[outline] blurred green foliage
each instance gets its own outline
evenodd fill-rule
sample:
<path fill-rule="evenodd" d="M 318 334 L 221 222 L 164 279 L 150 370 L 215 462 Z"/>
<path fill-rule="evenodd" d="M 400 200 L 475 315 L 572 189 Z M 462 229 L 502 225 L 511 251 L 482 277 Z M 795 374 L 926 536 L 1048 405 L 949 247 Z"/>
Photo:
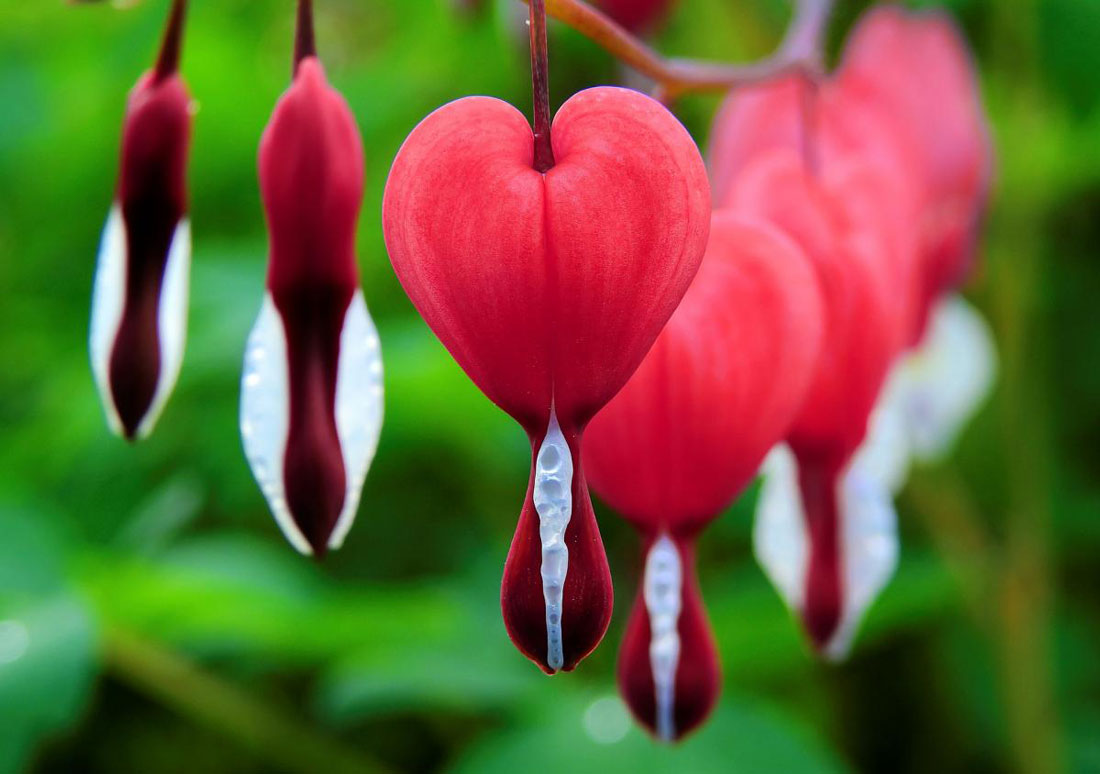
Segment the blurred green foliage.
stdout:
<path fill-rule="evenodd" d="M 528 447 L 520 430 L 472 387 L 412 310 L 386 259 L 378 214 L 387 165 L 415 121 L 446 100 L 470 93 L 494 94 L 530 109 L 522 5 L 506 0 L 465 15 L 445 0 L 326 0 L 318 3 L 318 41 L 332 81 L 346 94 L 365 135 L 369 178 L 359 237 L 363 284 L 384 343 L 387 421 L 356 526 L 343 550 L 319 567 L 296 556 L 279 535 L 241 454 L 236 417 L 243 340 L 261 299 L 266 247 L 255 176 L 257 138 L 290 73 L 291 0 L 194 0 L 183 68 L 199 106 L 191 168 L 195 241 L 190 337 L 181 382 L 153 438 L 133 448 L 108 435 L 85 356 L 88 304 L 98 234 L 111 199 L 121 116 L 127 91 L 152 58 L 167 3 L 151 0 L 131 9 L 0 0 L 0 567 L 0 772 L 344 772 L 901 772 L 1100 771 L 1100 341 L 1096 300 L 1100 292 L 1100 2 L 1091 0 L 956 0 L 950 4 L 974 45 L 998 145 L 999 171 L 981 268 L 968 291 L 994 324 L 1003 360 L 1001 384 L 948 463 L 917 471 L 902 498 L 903 560 L 845 666 L 818 665 L 750 554 L 751 492 L 716 523 L 703 540 L 700 574 L 725 666 L 724 698 L 710 725 L 677 749 L 660 749 L 632 726 L 614 694 L 614 653 L 640 564 L 634 537 L 610 512 L 599 512 L 620 599 L 604 645 L 575 674 L 546 679 L 509 645 L 498 612 L 499 576 L 527 477 Z M 682 0 L 656 43 L 667 54 L 733 60 L 760 56 L 778 40 L 789 12 L 784 0 Z M 555 104 L 585 85 L 621 81 L 624 71 L 581 36 L 554 24 L 551 30 L 551 80 Z M 677 113 L 702 143 L 716 97 L 679 104 Z M 832 31 L 834 48 L 864 3 L 843 2 Z"/>

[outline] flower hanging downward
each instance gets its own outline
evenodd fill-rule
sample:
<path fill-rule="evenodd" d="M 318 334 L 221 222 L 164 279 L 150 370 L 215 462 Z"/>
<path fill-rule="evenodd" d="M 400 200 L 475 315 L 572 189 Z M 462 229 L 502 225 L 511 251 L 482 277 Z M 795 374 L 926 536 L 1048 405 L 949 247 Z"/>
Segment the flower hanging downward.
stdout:
<path fill-rule="evenodd" d="M 887 372 L 901 346 L 907 320 L 907 305 L 896 302 L 898 266 L 909 259 L 891 253 L 893 248 L 904 244 L 889 213 L 888 186 L 877 166 L 855 159 L 822 167 L 816 176 L 808 173 L 799 156 L 786 150 L 761 155 L 743 171 L 729 197 L 736 210 L 765 218 L 786 231 L 806 250 L 822 287 L 825 312 L 822 351 L 809 392 L 788 436 L 795 462 L 767 480 L 776 494 L 763 496 L 757 510 L 756 555 L 790 605 L 799 613 L 815 649 L 830 656 L 843 655 L 863 608 L 862 600 L 872 598 L 892 571 L 896 547 L 893 529 L 892 493 L 885 478 L 855 475 L 854 457 L 866 438 L 868 425 Z M 862 543 L 880 544 L 885 537 L 887 547 L 874 552 L 875 573 L 864 572 Z"/>
<path fill-rule="evenodd" d="M 727 506 L 751 480 L 769 448 L 785 435 L 810 383 L 819 350 L 822 308 L 816 275 L 803 253 L 791 240 L 766 223 L 739 218 L 730 211 L 714 214 L 706 257 L 685 298 L 630 381 L 594 420 L 588 431 L 584 458 L 596 491 L 635 526 L 643 536 L 644 574 L 620 650 L 618 673 L 620 688 L 634 715 L 662 741 L 678 739 L 702 722 L 713 706 L 720 688 L 719 667 L 695 575 L 694 546 L 699 532 Z"/>
<path fill-rule="evenodd" d="M 505 568 L 501 594 L 505 625 L 518 648 L 548 673 L 572 669 L 602 638 L 612 613 L 611 579 L 580 463 L 581 432 L 593 415 L 621 388 L 642 359 L 694 276 L 707 241 L 709 198 L 704 167 L 690 135 L 661 104 L 639 93 L 618 88 L 594 88 L 575 95 L 562 106 L 550 127 L 544 58 L 535 57 L 536 131 L 514 107 L 495 99 L 470 96 L 439 108 L 416 127 L 399 152 L 387 182 L 383 210 L 384 237 L 397 275 L 420 314 L 479 388 L 526 429 L 533 448 L 529 488 Z M 544 47 L 545 19 L 532 1 L 532 37 Z"/>
<path fill-rule="evenodd" d="M 321 64 L 314 53 L 308 2 L 302 2 L 294 81 L 277 105 L 260 145 L 259 177 L 270 237 L 267 294 L 247 345 L 241 396 L 241 429 L 246 455 L 276 519 L 295 549 L 319 556 L 341 545 L 355 517 L 362 486 L 377 445 L 382 419 L 382 367 L 379 340 L 360 290 L 355 255 L 355 231 L 363 190 L 363 153 L 357 126 L 343 98 L 327 84 Z"/>
<path fill-rule="evenodd" d="M 187 206 L 186 169 L 191 129 L 191 102 L 178 69 L 185 10 L 185 0 L 174 0 L 155 70 L 142 76 L 128 98 L 121 147 L 121 165 L 115 198 L 103 234 L 94 283 L 90 336 L 90 357 L 99 392 L 111 429 L 130 440 L 145 437 L 152 430 L 176 382 L 182 362 L 185 342 L 191 245 Z"/>

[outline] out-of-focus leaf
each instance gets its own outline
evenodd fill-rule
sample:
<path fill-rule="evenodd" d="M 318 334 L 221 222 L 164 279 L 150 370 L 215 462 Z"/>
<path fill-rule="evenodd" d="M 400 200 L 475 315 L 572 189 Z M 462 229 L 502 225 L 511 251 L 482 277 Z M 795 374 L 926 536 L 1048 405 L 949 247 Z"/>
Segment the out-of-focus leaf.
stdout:
<path fill-rule="evenodd" d="M 540 703 L 514 727 L 507 727 L 475 744 L 450 770 L 450 774 L 508 774 L 530 770 L 579 774 L 654 774 L 672 772 L 690 772 L 694 774 L 761 774 L 768 771 L 789 774 L 821 774 L 846 771 L 845 765 L 829 752 L 824 745 L 792 720 L 769 708 L 733 697 L 724 698 L 706 727 L 674 748 L 654 743 L 632 722 L 620 700 L 613 695 L 578 692 L 564 686 L 553 685 L 554 691 L 543 690 Z"/>
<path fill-rule="evenodd" d="M 30 515 L 0 505 L 0 639 L 0 772 L 20 772 L 36 745 L 75 724 L 87 701 L 95 671 L 95 628 L 86 606 L 67 586 L 63 573 L 64 564 L 57 540 Z"/>

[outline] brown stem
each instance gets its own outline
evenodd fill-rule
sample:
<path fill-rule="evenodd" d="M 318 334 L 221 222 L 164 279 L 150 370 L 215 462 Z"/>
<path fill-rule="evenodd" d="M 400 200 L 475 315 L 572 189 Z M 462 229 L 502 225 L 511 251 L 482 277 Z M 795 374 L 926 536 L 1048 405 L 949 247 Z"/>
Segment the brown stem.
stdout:
<path fill-rule="evenodd" d="M 548 73 L 548 60 L 545 0 L 531 0 L 529 9 L 534 121 L 534 167 L 539 173 L 544 173 L 554 166 L 555 161 L 551 142 Z"/>
<path fill-rule="evenodd" d="M 293 69 L 293 73 L 297 72 L 298 65 L 306 57 L 316 56 L 316 49 L 314 29 L 312 0 L 299 0 L 298 4 Z"/>
<path fill-rule="evenodd" d="M 183 30 L 186 12 L 186 0 L 173 0 L 154 72 L 153 82 L 158 83 L 170 77 L 178 72 L 180 59 Z"/>
<path fill-rule="evenodd" d="M 545 2 L 546 12 L 584 35 L 628 66 L 656 82 L 660 94 L 667 100 L 692 92 L 725 91 L 735 87 L 756 83 L 790 72 L 801 72 L 816 80 L 822 69 L 822 36 L 832 5 L 832 0 L 800 0 L 789 30 L 776 52 L 759 62 L 735 65 L 686 59 L 666 59 L 602 13 L 582 0 L 523 0 L 528 3 Z"/>

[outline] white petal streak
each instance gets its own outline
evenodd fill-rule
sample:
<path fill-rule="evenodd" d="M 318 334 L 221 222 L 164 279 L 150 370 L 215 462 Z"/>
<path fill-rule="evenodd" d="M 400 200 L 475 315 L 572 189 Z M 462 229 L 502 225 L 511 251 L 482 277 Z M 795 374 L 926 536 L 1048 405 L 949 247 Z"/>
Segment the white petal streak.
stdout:
<path fill-rule="evenodd" d="M 189 220 L 183 217 L 174 232 L 162 281 L 158 303 L 158 330 L 160 354 L 160 367 L 157 384 L 153 399 L 137 430 L 138 438 L 144 438 L 152 431 L 178 379 L 184 355 L 187 325 L 191 253 L 191 236 Z"/>
<path fill-rule="evenodd" d="M 899 550 L 896 519 L 890 477 L 882 477 L 883 466 L 872 450 L 890 445 L 872 435 L 853 459 L 839 482 L 838 507 L 842 577 L 842 615 L 837 629 L 824 651 L 832 661 L 846 657 L 863 616 L 895 572 Z M 759 563 L 788 606 L 798 613 L 803 607 L 810 549 L 798 476 L 797 460 L 787 446 L 781 445 L 773 449 L 763 467 L 764 479 L 754 522 L 754 550 Z"/>
<path fill-rule="evenodd" d="M 682 608 L 683 582 L 683 569 L 679 551 L 669 535 L 662 535 L 652 546 L 646 558 L 643 582 L 643 595 L 649 618 L 650 630 L 649 656 L 655 692 L 655 725 L 658 738 L 665 742 L 675 739 L 675 687 L 680 658 L 681 644 L 678 627 L 679 618 Z"/>
<path fill-rule="evenodd" d="M 269 293 L 266 293 L 259 315 L 247 341 L 241 389 L 240 427 L 245 452 L 253 473 L 278 524 L 291 544 L 302 554 L 312 555 L 311 546 L 294 521 L 286 502 L 283 472 L 289 424 L 289 393 L 287 348 L 284 324 Z"/>
<path fill-rule="evenodd" d="M 107 420 L 113 432 L 122 436 L 124 429 L 113 400 L 110 386 L 109 371 L 110 359 L 122 316 L 125 297 L 127 259 L 125 226 L 120 207 L 116 201 L 111 208 L 102 234 L 93 288 L 89 343 L 90 358 L 94 376 Z"/>
<path fill-rule="evenodd" d="M 839 500 L 842 536 L 841 557 L 843 565 L 843 613 L 837 630 L 826 647 L 825 653 L 831 660 L 840 661 L 847 656 L 859 625 L 867 611 L 895 572 L 899 550 L 896 513 L 889 484 L 877 476 L 875 471 L 860 467 L 858 457 L 844 474 L 840 485 Z"/>
<path fill-rule="evenodd" d="M 795 611 L 802 609 L 809 550 L 804 511 L 798 481 L 796 458 L 788 446 L 781 444 L 772 449 L 762 467 L 763 479 L 755 516 L 753 534 L 754 550 L 757 560 L 788 606 Z"/>
<path fill-rule="evenodd" d="M 904 384 L 904 410 L 914 455 L 920 460 L 935 460 L 948 452 L 962 428 L 989 395 L 997 373 L 997 357 L 992 335 L 987 323 L 962 297 L 956 295 L 944 299 L 934 308 L 925 339 L 901 364 L 901 378 Z"/>
<path fill-rule="evenodd" d="M 341 334 L 335 405 L 337 430 L 340 441 L 346 477 L 346 493 L 343 508 L 329 540 L 329 548 L 336 549 L 342 545 L 354 521 L 366 475 L 377 448 L 383 419 L 383 371 L 380 341 L 361 292 L 357 290 L 349 305 Z"/>

